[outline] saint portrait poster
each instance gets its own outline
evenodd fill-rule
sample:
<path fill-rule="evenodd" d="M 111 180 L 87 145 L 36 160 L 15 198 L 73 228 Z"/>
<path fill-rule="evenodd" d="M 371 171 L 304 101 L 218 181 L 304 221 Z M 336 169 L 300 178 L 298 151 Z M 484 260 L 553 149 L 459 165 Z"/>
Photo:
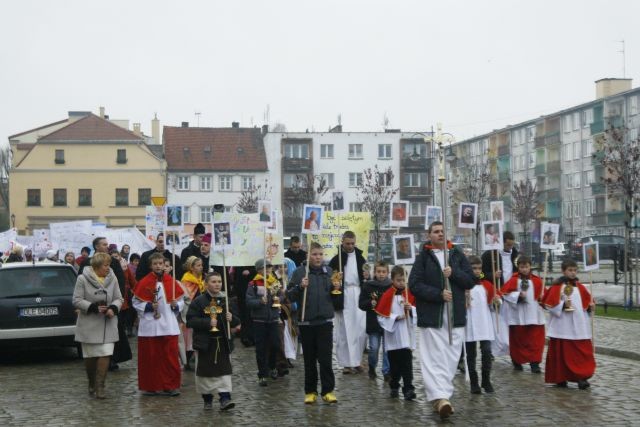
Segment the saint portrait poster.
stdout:
<path fill-rule="evenodd" d="M 271 205 L 271 201 L 263 200 L 258 201 L 258 205 L 259 221 L 266 226 L 270 226 L 268 225 L 271 224 L 271 210 L 272 212 Z"/>
<path fill-rule="evenodd" d="M 344 212 L 345 208 L 344 193 L 341 191 L 333 191 L 332 194 L 332 211 L 337 213 Z"/>
<path fill-rule="evenodd" d="M 482 239 L 482 250 L 499 250 L 503 249 L 503 225 L 502 221 L 485 221 L 481 223 Z"/>
<path fill-rule="evenodd" d="M 319 234 L 321 233 L 323 218 L 324 220 L 324 207 L 321 205 L 310 205 L 304 204 L 303 214 L 301 232 L 303 234 Z"/>
<path fill-rule="evenodd" d="M 599 269 L 599 243 L 600 242 L 596 241 L 584 243 L 582 247 L 583 253 L 583 259 L 584 271 L 591 271 Z"/>
<path fill-rule="evenodd" d="M 547 250 L 552 249 L 556 249 L 558 241 L 559 228 L 559 224 L 550 223 L 546 222 L 542 222 L 541 225 L 540 245 L 540 249 L 545 249 Z"/>
<path fill-rule="evenodd" d="M 231 225 L 229 221 L 225 220 L 214 220 L 212 224 L 213 233 L 214 241 L 212 247 L 215 250 L 220 250 L 230 248 L 232 245 L 232 240 Z"/>
<path fill-rule="evenodd" d="M 490 204 L 490 212 L 491 220 L 494 221 L 503 221 L 504 223 L 504 202 L 502 201 L 491 201 Z"/>
<path fill-rule="evenodd" d="M 273 234 L 278 232 L 278 225 L 279 219 L 277 210 L 272 210 L 270 214 L 271 222 L 265 226 L 265 232 Z"/>
<path fill-rule="evenodd" d="M 394 265 L 404 265 L 413 264 L 415 260 L 415 254 L 414 235 L 394 235 L 393 238 L 393 245 Z"/>
<path fill-rule="evenodd" d="M 442 221 L 442 208 L 439 206 L 426 206 L 425 223 L 425 230 L 428 230 L 430 225 L 435 221 Z"/>
<path fill-rule="evenodd" d="M 183 206 L 177 205 L 166 205 L 165 210 L 166 208 L 166 229 L 179 230 L 183 228 Z"/>
<path fill-rule="evenodd" d="M 389 227 L 393 228 L 396 227 L 409 227 L 409 217 L 408 213 L 409 203 L 408 201 L 398 201 L 396 202 L 390 202 L 390 214 Z"/>
<path fill-rule="evenodd" d="M 459 204 L 458 221 L 458 228 L 476 229 L 478 205 L 473 203 L 464 202 Z"/>

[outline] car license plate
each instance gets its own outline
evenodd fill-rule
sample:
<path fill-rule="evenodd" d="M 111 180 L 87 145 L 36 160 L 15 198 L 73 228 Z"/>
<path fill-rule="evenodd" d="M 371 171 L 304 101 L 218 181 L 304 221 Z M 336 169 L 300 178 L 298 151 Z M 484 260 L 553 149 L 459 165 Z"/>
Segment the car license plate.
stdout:
<path fill-rule="evenodd" d="M 30 317 L 51 316 L 58 315 L 58 307 L 28 307 L 24 308 L 20 308 L 20 317 Z"/>

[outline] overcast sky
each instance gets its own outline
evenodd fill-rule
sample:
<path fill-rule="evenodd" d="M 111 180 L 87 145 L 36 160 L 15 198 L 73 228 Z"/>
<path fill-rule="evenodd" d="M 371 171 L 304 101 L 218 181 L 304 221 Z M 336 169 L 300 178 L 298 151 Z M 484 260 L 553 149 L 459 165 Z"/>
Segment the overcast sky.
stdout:
<path fill-rule="evenodd" d="M 150 134 L 150 121 L 156 111 L 162 125 L 196 124 L 198 111 L 200 126 L 230 126 L 232 121 L 240 121 L 242 126 L 262 125 L 269 105 L 269 122 L 283 122 L 289 131 L 324 130 L 335 124 L 340 113 L 345 131 L 381 131 L 386 113 L 391 127 L 406 130 L 424 130 L 439 122 L 460 140 L 594 99 L 596 79 L 623 76 L 622 39 L 626 40 L 626 77 L 634 78 L 634 87 L 640 85 L 640 0 L 577 1 L 539 0 L 523 1 L 444 1 L 305 0 L 201 1 L 93 1 L 79 0 L 51 1 L 13 0 L 0 3 L 0 138 L 67 117 L 67 110 L 97 110 L 104 105 L 109 116 L 142 123 L 143 132 Z"/>

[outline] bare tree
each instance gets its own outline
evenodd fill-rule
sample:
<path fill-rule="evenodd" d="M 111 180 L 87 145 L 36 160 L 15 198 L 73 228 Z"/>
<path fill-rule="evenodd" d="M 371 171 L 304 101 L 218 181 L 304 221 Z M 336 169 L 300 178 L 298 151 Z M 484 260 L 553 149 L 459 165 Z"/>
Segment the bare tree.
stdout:
<path fill-rule="evenodd" d="M 398 192 L 398 188 L 393 186 L 394 176 L 392 168 L 390 167 L 383 171 L 379 170 L 377 164 L 372 168 L 368 168 L 363 171 L 363 181 L 358 191 L 358 200 L 361 205 L 361 211 L 370 212 L 372 222 L 374 226 L 375 254 L 375 258 L 379 259 L 380 230 L 389 215 L 389 207 L 390 203 Z"/>
<path fill-rule="evenodd" d="M 537 185 L 532 183 L 528 176 L 526 179 L 514 184 L 512 191 L 512 206 L 511 204 L 512 213 L 516 220 L 522 225 L 525 242 L 527 241 L 527 237 L 531 221 L 537 218 L 540 213 L 540 209 L 538 205 L 538 199 L 539 195 L 537 189 Z M 529 253 L 531 254 L 532 250 L 531 243 L 531 239 L 529 239 Z"/>
<path fill-rule="evenodd" d="M 625 241 L 623 254 L 625 275 L 625 305 L 627 301 L 627 287 L 631 282 L 630 277 L 631 271 L 629 267 L 629 248 L 631 219 L 635 217 L 636 201 L 640 192 L 640 142 L 638 138 L 631 140 L 628 135 L 628 129 L 624 127 L 616 127 L 610 126 L 597 141 L 597 145 L 600 155 L 593 154 L 600 158 L 600 162 L 606 172 L 601 178 L 606 187 L 609 199 L 620 199 L 624 207 L 625 217 L 624 221 L 625 233 Z M 628 299 L 632 301 L 631 291 Z"/>
<path fill-rule="evenodd" d="M 7 228 L 10 226 L 9 221 L 9 177 L 12 161 L 12 150 L 9 146 L 0 149 L 0 218 L 3 218 L 0 222 L 0 229 L 4 229 L 6 224 Z"/>
<path fill-rule="evenodd" d="M 497 178 L 491 173 L 490 164 L 485 155 L 480 161 L 469 162 L 466 157 L 460 157 L 456 158 L 455 162 L 457 173 L 452 180 L 450 187 L 454 202 L 459 203 L 465 202 L 478 204 L 478 211 L 482 210 L 482 206 L 489 203 L 491 195 L 491 185 L 497 185 Z M 477 219 L 478 223 L 474 232 L 476 252 L 479 253 L 480 249 L 479 243 L 480 221 L 480 217 L 478 214 Z"/>
<path fill-rule="evenodd" d="M 235 205 L 236 209 L 239 213 L 258 213 L 258 200 L 268 200 L 271 193 L 271 188 L 265 181 L 264 185 L 261 184 L 242 191 L 240 197 Z"/>
<path fill-rule="evenodd" d="M 294 212 L 302 214 L 302 209 L 304 204 L 320 204 L 324 195 L 328 192 L 329 186 L 325 179 L 320 175 L 315 175 L 311 172 L 306 174 L 297 174 L 292 188 L 285 189 L 283 201 L 285 206 Z"/>

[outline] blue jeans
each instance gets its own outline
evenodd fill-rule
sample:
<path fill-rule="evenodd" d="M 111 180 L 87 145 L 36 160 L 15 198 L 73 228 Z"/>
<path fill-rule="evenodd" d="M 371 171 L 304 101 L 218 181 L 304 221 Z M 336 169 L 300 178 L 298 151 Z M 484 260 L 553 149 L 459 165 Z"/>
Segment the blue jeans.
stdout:
<path fill-rule="evenodd" d="M 382 334 L 374 333 L 372 334 L 368 334 L 369 344 L 368 362 L 370 369 L 374 369 L 377 367 L 379 350 L 382 346 L 383 357 L 382 370 L 383 375 L 389 374 L 390 368 L 388 357 L 385 347 L 384 340 Z"/>

